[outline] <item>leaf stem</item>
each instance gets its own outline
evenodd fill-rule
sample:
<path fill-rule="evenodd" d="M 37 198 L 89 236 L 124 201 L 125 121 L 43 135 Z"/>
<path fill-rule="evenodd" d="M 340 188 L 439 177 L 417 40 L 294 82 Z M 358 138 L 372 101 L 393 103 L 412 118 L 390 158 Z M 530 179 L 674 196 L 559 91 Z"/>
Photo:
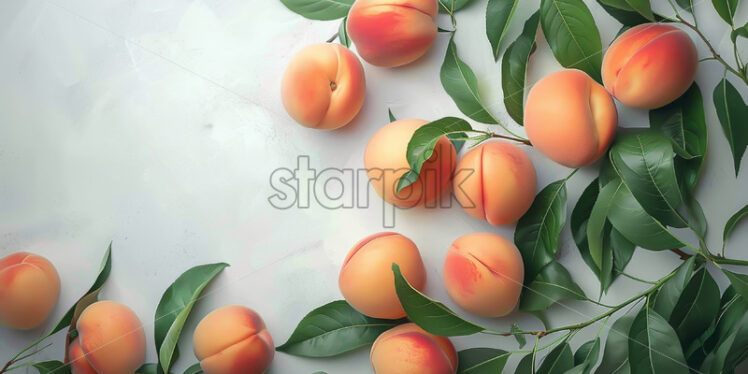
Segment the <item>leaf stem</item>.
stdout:
<path fill-rule="evenodd" d="M 637 277 L 625 272 L 621 271 L 617 271 L 618 273 L 619 274 L 631 279 L 637 281 L 644 283 L 650 284 L 654 284 L 657 282 L 645 280 L 641 278 Z M 686 255 L 690 257 L 690 255 L 687 255 L 686 253 Z"/>
<path fill-rule="evenodd" d="M 326 40 L 326 43 L 331 43 L 338 37 L 338 33 L 333 34 L 330 38 Z"/>
<path fill-rule="evenodd" d="M 493 133 L 487 133 L 493 138 L 499 138 L 513 141 L 521 143 L 529 146 L 533 146 L 529 140 L 523 138 L 517 137 L 506 136 L 504 135 Z"/>
<path fill-rule="evenodd" d="M 690 23 L 678 14 L 676 14 L 676 17 L 680 23 L 687 27 L 691 29 L 701 38 L 712 54 L 715 60 L 719 61 L 726 69 L 739 78 L 748 85 L 748 77 L 743 76 L 742 74 L 727 63 L 715 49 L 703 33 L 695 25 Z"/>

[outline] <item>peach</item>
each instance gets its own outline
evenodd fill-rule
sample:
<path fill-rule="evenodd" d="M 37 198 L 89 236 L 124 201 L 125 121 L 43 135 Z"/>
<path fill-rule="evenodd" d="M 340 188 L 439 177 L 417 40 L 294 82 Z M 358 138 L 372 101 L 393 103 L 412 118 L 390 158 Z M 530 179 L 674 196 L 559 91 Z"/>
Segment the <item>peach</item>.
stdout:
<path fill-rule="evenodd" d="M 60 292 L 60 279 L 54 266 L 45 258 L 34 254 L 23 252 L 19 252 L 0 259 L 0 324 L 17 329 L 29 329 L 37 327 L 43 323 L 51 313 L 57 303 Z"/>
<path fill-rule="evenodd" d="M 215 310 L 202 319 L 196 328 L 193 338 L 194 352 L 200 362 L 202 370 L 207 374 L 232 374 L 236 373 L 255 374 L 264 373 L 270 365 L 274 356 L 274 346 L 273 341 L 261 317 L 255 311 L 243 306 L 234 305 L 223 307 Z"/>
<path fill-rule="evenodd" d="M 457 370 L 457 352 L 448 338 L 430 334 L 413 323 L 407 323 L 395 327 L 381 334 L 373 344 L 370 355 L 371 362 L 376 374 L 454 374 Z"/>
<path fill-rule="evenodd" d="M 406 313 L 400 303 L 395 290 L 392 264 L 397 263 L 405 279 L 416 289 L 423 290 L 426 282 L 426 272 L 419 252 L 415 244 L 405 236 L 391 232 L 382 232 L 368 237 L 357 243 L 350 251 L 346 257 L 339 276 L 339 286 L 342 293 L 348 303 L 360 312 L 368 316 L 376 318 L 395 319 L 405 317 Z"/>
<path fill-rule="evenodd" d="M 86 374 L 90 373 L 107 374 L 131 374 L 144 363 L 146 352 L 146 343 L 144 331 L 140 321 L 133 311 L 126 306 L 112 301 L 99 301 L 88 306 L 79 317 L 76 325 L 79 337 L 70 345 L 68 353 L 73 374 Z"/>
<path fill-rule="evenodd" d="M 360 56 L 366 61 L 374 65 L 384 67 L 394 67 L 404 65 L 414 61 L 426 53 L 435 40 L 437 33 L 437 27 L 435 20 L 438 11 L 437 0 L 357 0 L 350 9 L 347 22 L 347 28 L 349 36 L 355 45 Z"/>
<path fill-rule="evenodd" d="M 350 50 L 339 44 L 322 43 L 312 45 L 303 49 L 292 58 L 283 76 L 281 93 L 283 105 L 290 116 L 301 125 L 312 128 L 328 130 L 339 128 L 349 123 L 359 111 L 364 101 L 366 84 L 363 68 L 359 60 Z"/>
<path fill-rule="evenodd" d="M 491 317 L 505 316 L 514 310 L 518 302 L 522 288 L 524 273 L 524 268 L 522 258 L 516 246 L 511 242 L 496 234 L 488 233 L 472 233 L 456 239 L 448 251 L 444 264 L 443 273 L 444 281 L 448 294 L 460 307 L 469 312 L 480 316 Z"/>
<path fill-rule="evenodd" d="M 503 225 L 515 222 L 528 210 L 534 199 L 536 188 L 536 173 L 532 162 L 523 150 L 512 144 L 502 141 L 495 141 L 484 144 L 472 149 L 461 159 L 456 168 L 457 172 L 470 171 L 463 180 L 455 178 L 454 185 L 455 196 L 462 207 L 471 215 L 477 218 L 488 221 L 491 225 Z"/>
<path fill-rule="evenodd" d="M 693 42 L 685 32 L 669 24 L 651 23 L 636 26 L 622 33 L 610 46 L 604 56 L 602 66 L 602 75 L 604 86 L 622 103 L 631 107 L 643 109 L 653 109 L 666 105 L 682 95 L 693 83 L 698 64 L 697 50 Z"/>
<path fill-rule="evenodd" d="M 455 148 L 445 136 L 439 139 L 436 144 L 432 155 L 423 165 L 419 178 L 413 183 L 397 193 L 397 185 L 399 180 L 410 168 L 406 155 L 408 144 L 412 136 L 416 130 L 428 122 L 417 119 L 405 119 L 393 122 L 379 129 L 373 136 L 368 143 L 364 153 L 364 163 L 369 180 L 376 192 L 386 201 L 393 205 L 405 208 L 435 203 L 442 194 L 449 189 L 455 164 L 456 154 Z"/>
<path fill-rule="evenodd" d="M 528 95 L 525 108 L 524 123 L 527 134 L 533 146 L 552 160 L 569 167 L 580 167 L 588 165 L 600 158 L 606 151 L 613 139 L 617 125 L 617 112 L 613 99 L 607 91 L 584 72 L 574 69 L 566 69 L 548 75 L 534 85 Z"/>

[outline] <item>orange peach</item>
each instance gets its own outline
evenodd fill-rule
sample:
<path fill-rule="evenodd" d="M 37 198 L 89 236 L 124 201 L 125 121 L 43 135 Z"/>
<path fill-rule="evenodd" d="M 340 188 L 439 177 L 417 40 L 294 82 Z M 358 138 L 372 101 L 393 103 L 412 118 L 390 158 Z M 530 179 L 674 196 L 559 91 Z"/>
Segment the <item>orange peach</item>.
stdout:
<path fill-rule="evenodd" d="M 669 24 L 651 23 L 636 26 L 622 33 L 609 47 L 604 57 L 602 67 L 602 76 L 604 85 L 619 101 L 628 106 L 643 109 L 653 109 L 666 105 L 682 95 L 693 83 L 698 64 L 697 50 L 693 42 L 685 32 Z"/>
<path fill-rule="evenodd" d="M 415 244 L 405 236 L 391 232 L 382 232 L 368 237 L 357 243 L 349 252 L 342 267 L 339 277 L 339 287 L 347 302 L 360 312 L 371 317 L 377 318 L 394 319 L 405 317 L 406 313 L 400 303 L 395 290 L 392 264 L 397 263 L 405 279 L 416 289 L 423 290 L 426 282 L 426 272 L 419 252 Z"/>
<path fill-rule="evenodd" d="M 524 273 L 524 268 L 522 258 L 516 246 L 511 242 L 496 234 L 488 233 L 476 233 L 463 236 L 454 241 L 447 254 L 444 265 L 443 272 L 444 281 L 448 294 L 460 307 L 473 314 L 489 317 L 498 317 L 506 315 L 513 311 L 517 304 L 522 288 Z"/>
<path fill-rule="evenodd" d="M 437 141 L 433 154 L 423 165 L 419 178 L 413 183 L 397 193 L 397 185 L 399 180 L 410 168 L 406 155 L 408 144 L 412 136 L 416 130 L 428 122 L 417 119 L 406 119 L 393 122 L 379 129 L 370 140 L 364 152 L 364 163 L 369 180 L 376 192 L 386 201 L 393 205 L 400 207 L 413 207 L 419 205 L 429 205 L 436 202 L 441 195 L 449 189 L 455 164 L 456 154 L 455 148 L 445 136 Z"/>
<path fill-rule="evenodd" d="M 79 336 L 69 347 L 69 356 L 73 374 L 88 374 L 93 372 L 100 374 L 131 374 L 144 363 L 146 352 L 146 342 L 143 328 L 140 321 L 133 311 L 126 306 L 112 301 L 99 301 L 88 306 L 79 317 L 76 325 Z"/>
<path fill-rule="evenodd" d="M 371 362 L 376 374 L 454 374 L 457 370 L 457 352 L 448 338 L 430 334 L 413 323 L 407 323 L 395 327 L 381 334 L 373 344 L 370 355 Z"/>
<path fill-rule="evenodd" d="M 19 252 L 0 259 L 0 324 L 17 329 L 31 329 L 39 326 L 48 318 L 58 301 L 60 290 L 60 280 L 57 272 L 53 265 L 44 257 L 24 252 Z"/>
<path fill-rule="evenodd" d="M 606 151 L 613 139 L 617 125 L 617 112 L 613 99 L 607 91 L 584 72 L 574 69 L 566 69 L 548 75 L 534 85 L 528 95 L 525 108 L 524 123 L 527 134 L 533 146 L 552 160 L 569 167 L 580 167 L 588 165 L 600 158 Z"/>
<path fill-rule="evenodd" d="M 366 61 L 376 66 L 389 67 L 401 66 L 414 61 L 426 53 L 435 40 L 437 33 L 437 27 L 435 20 L 438 9 L 437 0 L 357 0 L 351 8 L 348 15 L 347 26 L 348 34 L 355 45 L 360 56 Z"/>
<path fill-rule="evenodd" d="M 536 173 L 532 162 L 523 150 L 512 144 L 502 141 L 496 141 L 483 144 L 469 151 L 460 161 L 457 166 L 457 175 L 464 171 L 466 175 L 464 179 L 455 178 L 454 185 L 455 196 L 462 207 L 472 216 L 487 221 L 493 225 L 503 225 L 515 222 L 528 210 L 534 199 L 536 187 Z"/>
<path fill-rule="evenodd" d="M 328 130 L 339 128 L 349 123 L 359 111 L 364 101 L 366 84 L 363 68 L 359 60 L 350 50 L 339 44 L 322 43 L 308 46 L 296 54 L 291 60 L 283 76 L 281 93 L 283 103 L 289 115 L 301 125 L 312 128 Z"/>
<path fill-rule="evenodd" d="M 193 338 L 194 352 L 200 362 L 202 370 L 207 374 L 232 374 L 236 373 L 255 374 L 264 373 L 270 365 L 274 356 L 274 346 L 273 341 L 260 316 L 254 311 L 243 306 L 234 305 L 220 308 L 215 310 L 202 319 L 196 328 Z"/>

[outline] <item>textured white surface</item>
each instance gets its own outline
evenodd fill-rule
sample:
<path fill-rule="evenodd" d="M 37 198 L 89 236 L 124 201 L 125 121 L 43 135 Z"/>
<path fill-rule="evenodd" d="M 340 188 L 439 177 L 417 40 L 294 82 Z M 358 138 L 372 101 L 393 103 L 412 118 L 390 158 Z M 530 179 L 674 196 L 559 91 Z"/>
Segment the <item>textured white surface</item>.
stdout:
<path fill-rule="evenodd" d="M 340 297 L 336 275 L 347 250 L 359 239 L 382 229 L 382 204 L 374 197 L 368 209 L 326 210 L 315 204 L 309 209 L 275 210 L 266 200 L 273 192 L 267 180 L 275 167 L 295 168 L 297 155 L 309 155 L 312 167 L 363 168 L 362 153 L 367 140 L 387 119 L 388 106 L 398 118 L 434 119 L 446 115 L 463 116 L 440 86 L 438 75 L 448 36 L 442 33 L 426 57 L 404 68 L 384 69 L 365 64 L 368 94 L 362 111 L 349 127 L 329 133 L 300 128 L 285 113 L 279 99 L 280 78 L 288 58 L 307 44 L 324 41 L 338 29 L 338 22 L 309 21 L 289 11 L 278 0 L 155 0 L 3 0 L 0 9 L 0 257 L 19 250 L 41 253 L 58 266 L 64 288 L 54 320 L 92 283 L 107 242 L 113 241 L 114 269 L 101 297 L 132 306 L 147 328 L 149 363 L 156 360 L 152 331 L 153 312 L 164 289 L 189 266 L 222 261 L 232 264 L 209 288 L 186 328 L 176 372 L 196 362 L 191 352 L 191 332 L 200 318 L 222 304 L 244 304 L 261 312 L 277 344 L 284 342 L 304 313 Z M 721 247 L 721 230 L 728 217 L 748 200 L 748 161 L 738 179 L 734 177 L 729 149 L 715 114 L 710 94 L 722 75 L 721 64 L 703 62 L 696 77 L 705 99 L 710 151 L 697 195 L 711 224 L 707 242 L 714 249 Z M 492 231 L 512 238 L 513 227 L 492 227 L 469 216 L 456 206 L 451 209 L 397 211 L 396 230 L 412 238 L 421 249 L 430 277 L 426 292 L 452 306 L 441 282 L 441 261 L 452 240 L 469 232 Z M 499 64 L 494 63 L 484 32 L 484 1 L 480 0 L 457 15 L 459 55 L 474 69 L 487 104 L 500 119 L 511 124 L 501 101 Z M 309 373 L 322 369 L 331 374 L 371 373 L 365 348 L 330 360 L 302 359 L 278 353 L 270 373 Z M 566 226 L 559 257 L 588 295 L 597 295 L 598 281 L 581 260 Z M 638 250 L 628 268 L 633 274 L 652 279 L 665 274 L 680 262 L 674 254 Z M 729 30 L 713 10 L 709 1 L 697 1 L 696 11 L 709 39 L 732 62 Z M 548 312 L 553 326 L 587 319 L 602 310 L 586 302 L 565 302 Z M 4 362 L 50 326 L 20 333 L 0 327 L 0 361 Z M 529 83 L 558 68 L 541 36 L 531 63 Z M 569 171 L 529 149 L 538 172 L 539 188 L 567 175 Z M 481 346 L 517 349 L 513 338 L 477 336 L 453 339 L 458 349 Z M 587 1 L 606 46 L 621 27 L 593 1 Z M 633 295 L 642 285 L 620 278 L 602 300 L 611 304 Z M 594 176 L 594 166 L 579 172 L 569 183 L 569 214 L 581 191 Z M 740 225 L 728 245 L 729 256 L 747 259 L 748 231 Z M 517 313 L 501 319 L 479 321 L 506 328 L 516 320 L 525 329 L 541 328 L 538 319 Z M 507 37 L 512 40 L 540 1 L 534 0 L 521 3 Z M 646 112 L 620 108 L 622 126 L 645 126 Z M 61 336 L 57 336 L 53 347 L 38 355 L 39 360 L 62 358 Z M 575 347 L 598 333 L 595 325 L 578 334 L 572 342 Z M 742 25 L 748 18 L 748 6 L 742 5 L 735 20 Z M 668 2 L 655 0 L 655 10 L 672 15 Z M 708 56 L 705 46 L 697 41 L 701 57 Z M 448 17 L 441 15 L 440 25 L 449 26 Z M 748 97 L 745 87 L 736 83 L 744 97 Z"/>

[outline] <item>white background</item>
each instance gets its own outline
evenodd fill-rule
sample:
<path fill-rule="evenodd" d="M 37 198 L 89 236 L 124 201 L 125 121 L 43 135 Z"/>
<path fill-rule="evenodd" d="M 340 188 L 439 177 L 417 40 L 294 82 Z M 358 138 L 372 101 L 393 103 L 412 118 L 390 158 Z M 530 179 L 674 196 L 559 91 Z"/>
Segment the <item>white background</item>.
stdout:
<path fill-rule="evenodd" d="M 59 305 L 49 323 L 54 323 L 94 280 L 105 247 L 113 240 L 113 271 L 101 297 L 130 305 L 144 323 L 148 338 L 148 362 L 156 362 L 152 331 L 154 311 L 164 289 L 180 274 L 193 265 L 224 261 L 232 264 L 210 285 L 186 327 L 176 372 L 196 362 L 191 352 L 191 333 L 199 319 L 217 306 L 242 303 L 260 312 L 277 344 L 284 343 L 300 319 L 311 309 L 341 297 L 337 285 L 338 270 L 347 251 L 358 240 L 382 229 L 382 203 L 374 194 L 368 209 L 274 209 L 266 200 L 273 192 L 267 179 L 275 168 L 295 168 L 297 155 L 309 155 L 313 167 L 363 168 L 363 148 L 373 133 L 387 122 L 387 107 L 399 118 L 415 117 L 431 120 L 448 115 L 463 116 L 441 87 L 438 75 L 449 34 L 440 34 L 427 56 L 408 66 L 391 70 L 365 64 L 368 94 L 363 108 L 352 124 L 335 132 L 312 131 L 295 124 L 284 112 L 279 95 L 281 74 L 291 56 L 306 45 L 324 41 L 338 30 L 338 22 L 310 21 L 289 11 L 278 0 L 105 0 L 4 0 L 0 4 L 0 257 L 18 251 L 30 251 L 48 257 L 58 268 L 63 286 Z M 712 92 L 724 69 L 714 61 L 702 63 L 696 77 L 705 98 L 710 150 L 697 194 L 711 226 L 707 241 L 714 251 L 721 247 L 721 229 L 729 216 L 748 201 L 748 161 L 736 180 L 729 149 L 712 105 Z M 473 232 L 492 231 L 512 238 L 514 226 L 494 227 L 471 217 L 455 206 L 451 209 L 397 211 L 396 230 L 413 239 L 421 250 L 429 274 L 427 293 L 453 307 L 444 290 L 440 273 L 444 254 L 455 237 Z M 473 68 L 480 81 L 481 94 L 497 117 L 523 134 L 504 111 L 500 90 L 500 65 L 494 62 L 484 31 L 484 0 L 479 0 L 459 13 L 456 39 L 460 56 Z M 322 369 L 331 374 L 371 372 L 366 348 L 330 360 L 301 359 L 277 352 L 271 373 L 309 373 Z M 673 253 L 638 250 L 627 271 L 647 279 L 657 279 L 681 262 Z M 697 1 L 696 10 L 706 34 L 728 61 L 733 61 L 728 28 L 707 1 Z M 581 260 L 566 226 L 559 257 L 588 295 L 598 295 L 598 281 Z M 603 310 L 588 303 L 568 301 L 548 311 L 553 326 L 589 319 Z M 49 325 L 23 333 L 0 327 L 0 361 L 5 362 L 12 354 L 49 329 Z M 559 68 L 539 32 L 538 49 L 530 61 L 529 84 Z M 537 169 L 539 189 L 570 172 L 532 149 L 526 148 Z M 458 349 L 482 346 L 517 349 L 515 339 L 480 336 L 453 339 Z M 587 1 L 607 47 L 621 26 L 593 1 Z M 596 171 L 597 165 L 581 170 L 569 183 L 568 214 Z M 603 300 L 610 304 L 631 296 L 644 286 L 628 279 L 618 279 Z M 474 319 L 504 329 L 516 320 L 525 330 L 543 327 L 536 318 L 517 313 L 497 320 Z M 748 231 L 744 225 L 738 227 L 726 249 L 730 257 L 747 259 Z M 534 0 L 519 5 L 505 45 L 512 41 L 540 1 Z M 620 124 L 627 127 L 647 125 L 647 112 L 620 108 Z M 38 360 L 62 358 L 62 335 L 57 335 L 54 346 L 38 355 Z M 575 336 L 574 348 L 595 335 L 598 324 Z M 741 4 L 735 23 L 742 25 L 748 18 L 748 6 Z M 671 16 L 673 12 L 665 1 L 656 0 L 655 10 Z M 748 92 L 742 83 L 730 77 L 745 98 Z M 708 55 L 705 45 L 697 40 L 701 58 Z M 438 24 L 449 28 L 449 18 L 441 15 Z M 520 356 L 512 356 L 511 368 Z"/>

